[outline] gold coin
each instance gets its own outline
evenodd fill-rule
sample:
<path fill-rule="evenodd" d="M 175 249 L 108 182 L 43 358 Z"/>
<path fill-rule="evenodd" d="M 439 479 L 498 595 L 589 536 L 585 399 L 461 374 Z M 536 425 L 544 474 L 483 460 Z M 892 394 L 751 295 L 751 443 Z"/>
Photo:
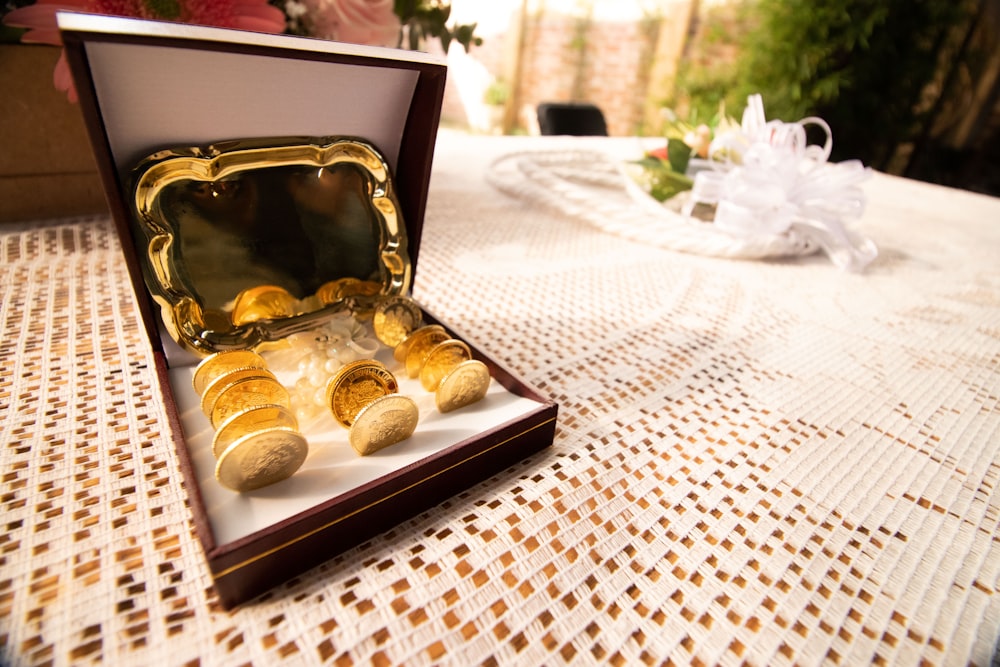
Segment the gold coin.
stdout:
<path fill-rule="evenodd" d="M 375 334 L 381 342 L 393 348 L 402 342 L 408 336 L 419 327 L 422 321 L 422 312 L 417 304 L 410 298 L 403 296 L 390 296 L 380 300 L 375 307 L 372 323 Z"/>
<path fill-rule="evenodd" d="M 296 315 L 298 300 L 284 288 L 272 285 L 261 285 L 241 291 L 235 299 L 231 315 L 233 324 L 240 325 L 264 319 L 276 319 Z"/>
<path fill-rule="evenodd" d="M 464 361 L 471 359 L 471 352 L 467 344 L 462 341 L 454 339 L 449 339 L 437 345 L 428 353 L 419 373 L 421 384 L 428 391 L 436 391 L 441 379 L 456 366 Z"/>
<path fill-rule="evenodd" d="M 405 363 L 406 357 L 414 342 L 431 331 L 439 331 L 444 332 L 444 328 L 439 325 L 433 324 L 421 327 L 416 330 L 407 337 L 393 349 L 393 355 L 395 360 L 401 363 Z"/>
<path fill-rule="evenodd" d="M 456 366 L 442 378 L 436 391 L 436 404 L 440 413 L 446 413 L 466 406 L 476 402 L 485 397 L 490 385 L 490 376 L 488 368 L 483 362 L 476 360 L 469 360 L 460 363 Z"/>
<path fill-rule="evenodd" d="M 209 417 L 213 426 L 217 428 L 230 417 L 251 407 L 274 404 L 281 405 L 290 409 L 290 395 L 286 388 L 272 377 L 259 376 L 242 378 L 234 381 L 223 388 L 216 397 L 210 408 Z"/>
<path fill-rule="evenodd" d="M 254 367 L 242 367 L 230 369 L 214 377 L 206 386 L 201 396 L 201 409 L 207 417 L 211 417 L 212 409 L 219 394 L 231 383 L 245 378 L 256 377 L 266 377 L 276 382 L 276 378 L 272 372 L 264 368 Z"/>
<path fill-rule="evenodd" d="M 262 356 L 250 350 L 228 350 L 212 354 L 202 360 L 196 368 L 193 377 L 193 386 L 198 396 L 202 395 L 206 387 L 217 377 L 231 370 L 242 368 L 266 368 L 266 363 Z"/>
<path fill-rule="evenodd" d="M 366 281 L 353 277 L 345 277 L 325 283 L 316 290 L 315 294 L 321 305 L 331 305 L 351 296 L 376 296 L 381 290 L 383 285 L 374 281 Z"/>
<path fill-rule="evenodd" d="M 406 340 L 412 340 L 408 347 L 404 361 L 406 372 L 409 378 L 418 378 L 420 370 L 430 351 L 439 344 L 449 340 L 450 336 L 442 327 L 435 325 L 421 328 Z"/>
<path fill-rule="evenodd" d="M 346 428 L 350 428 L 359 411 L 377 398 L 398 392 L 398 384 L 392 373 L 380 362 L 372 360 L 359 360 L 348 364 L 341 368 L 327 386 L 327 402 L 336 421 Z"/>
<path fill-rule="evenodd" d="M 251 491 L 286 479 L 300 468 L 308 453 L 308 444 L 304 436 L 293 428 L 275 427 L 250 433 L 239 438 L 230 444 L 218 458 L 215 469 L 216 479 L 226 487 L 241 492 Z"/>
<path fill-rule="evenodd" d="M 373 401 L 364 407 L 357 415 L 349 433 L 349 442 L 359 455 L 368 455 L 409 438 L 415 431 L 419 417 L 419 411 L 415 402 L 409 397 L 398 394 L 389 394 Z"/>
<path fill-rule="evenodd" d="M 288 406 L 273 404 L 264 404 L 254 405 L 231 415 L 219 424 L 212 441 L 213 455 L 217 457 L 233 442 L 243 436 L 254 432 L 276 427 L 286 427 L 298 430 L 298 421 Z"/>

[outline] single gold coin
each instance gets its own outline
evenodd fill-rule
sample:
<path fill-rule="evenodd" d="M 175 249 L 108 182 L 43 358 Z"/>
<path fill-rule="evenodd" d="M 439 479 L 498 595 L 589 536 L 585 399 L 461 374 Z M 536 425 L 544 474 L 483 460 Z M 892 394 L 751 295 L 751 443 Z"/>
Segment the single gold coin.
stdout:
<path fill-rule="evenodd" d="M 216 479 L 226 487 L 239 492 L 251 491 L 284 480 L 296 472 L 304 462 L 308 453 L 308 444 L 304 436 L 296 430 L 288 427 L 276 427 L 253 432 L 236 439 L 218 457 L 215 469 Z"/>
<path fill-rule="evenodd" d="M 458 364 L 441 379 L 435 394 L 437 408 L 442 413 L 450 412 L 474 403 L 485 397 L 490 385 L 490 376 L 488 368 L 484 363 L 478 360 L 468 360 Z"/>
<path fill-rule="evenodd" d="M 274 319 L 292 316 L 296 314 L 298 307 L 298 300 L 284 288 L 272 285 L 262 285 L 243 290 L 236 297 L 231 314 L 233 324 L 240 325 L 265 319 Z"/>
<path fill-rule="evenodd" d="M 209 417 L 213 427 L 217 428 L 231 416 L 256 406 L 276 404 L 290 409 L 291 404 L 289 392 L 282 384 L 272 377 L 249 377 L 236 380 L 224 387 L 210 407 Z"/>
<path fill-rule="evenodd" d="M 435 392 L 444 376 L 455 367 L 464 361 L 471 359 L 471 352 L 467 344 L 457 339 L 449 339 L 437 345 L 428 353 L 419 373 L 421 383 L 425 390 Z"/>
<path fill-rule="evenodd" d="M 315 294 L 319 302 L 323 305 L 330 305 L 352 296 L 376 296 L 381 290 L 383 285 L 374 281 L 367 281 L 352 277 L 345 277 L 325 283 L 318 288 Z"/>
<path fill-rule="evenodd" d="M 212 440 L 213 454 L 217 459 L 225 449 L 236 440 L 251 433 L 277 427 L 289 428 L 298 430 L 298 421 L 289 407 L 275 404 L 255 405 L 232 415 L 219 424 Z"/>
<path fill-rule="evenodd" d="M 367 405 L 377 398 L 398 392 L 398 385 L 395 377 L 381 362 L 373 360 L 359 360 L 343 366 L 327 385 L 327 402 L 336 421 L 346 428 L 350 428 L 358 413 Z"/>
<path fill-rule="evenodd" d="M 409 397 L 398 394 L 390 394 L 374 400 L 359 411 L 349 432 L 349 441 L 353 449 L 360 455 L 368 455 L 409 438 L 415 431 L 419 417 L 419 411 L 415 402 Z"/>
<path fill-rule="evenodd" d="M 200 397 L 204 392 L 205 388 L 217 377 L 229 371 L 241 368 L 266 368 L 266 362 L 262 356 L 252 350 L 228 350 L 214 353 L 203 359 L 195 369 L 192 383 L 195 391 Z"/>
<path fill-rule="evenodd" d="M 372 320 L 373 328 L 377 338 L 386 345 L 393 348 L 402 342 L 421 325 L 423 315 L 418 305 L 408 297 L 396 295 L 383 298 L 376 304 Z"/>
<path fill-rule="evenodd" d="M 207 417 L 211 417 L 213 407 L 218 396 L 229 384 L 242 379 L 254 377 L 265 377 L 277 382 L 276 378 L 272 372 L 265 368 L 255 367 L 241 367 L 230 369 L 218 375 L 208 383 L 201 395 L 201 409 Z"/>
<path fill-rule="evenodd" d="M 439 325 L 433 324 L 420 327 L 408 336 L 393 349 L 393 355 L 395 360 L 401 363 L 405 363 L 406 357 L 413 344 L 422 337 L 429 334 L 427 332 L 435 331 L 444 332 L 444 328 Z"/>
<path fill-rule="evenodd" d="M 404 360 L 406 372 L 409 378 L 417 378 L 425 360 L 432 349 L 444 342 L 451 339 L 450 335 L 440 326 L 432 325 L 420 329 L 412 335 L 413 340 L 409 346 Z"/>

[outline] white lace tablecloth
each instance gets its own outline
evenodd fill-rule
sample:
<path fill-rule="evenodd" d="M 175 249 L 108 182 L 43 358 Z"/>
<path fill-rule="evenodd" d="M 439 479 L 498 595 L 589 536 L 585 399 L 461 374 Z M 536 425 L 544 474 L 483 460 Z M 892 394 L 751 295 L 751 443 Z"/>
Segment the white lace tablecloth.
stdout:
<path fill-rule="evenodd" d="M 865 274 L 842 273 L 818 256 L 784 261 L 738 261 L 693 256 L 647 247 L 493 191 L 483 180 L 488 163 L 503 152 L 565 145 L 568 140 L 481 138 L 442 133 L 415 280 L 417 298 L 561 406 L 554 446 L 231 613 L 220 610 L 194 531 L 130 285 L 113 229 L 105 218 L 0 226 L 0 433 L 2 437 L 0 571 L 0 663 L 18 665 L 110 663 L 179 665 L 370 664 L 876 664 L 989 665 L 1000 628 L 1000 200 L 880 175 L 865 184 L 870 203 L 859 228 L 881 251 Z M 578 140 L 627 152 L 628 142 Z"/>

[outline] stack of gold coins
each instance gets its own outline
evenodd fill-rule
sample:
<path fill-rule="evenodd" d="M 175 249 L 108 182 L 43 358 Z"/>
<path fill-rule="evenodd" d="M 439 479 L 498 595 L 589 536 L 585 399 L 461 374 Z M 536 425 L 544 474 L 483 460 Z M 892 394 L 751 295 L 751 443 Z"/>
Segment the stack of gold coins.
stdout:
<path fill-rule="evenodd" d="M 349 429 L 349 442 L 359 455 L 368 455 L 409 438 L 415 431 L 419 417 L 419 411 L 413 400 L 398 393 L 398 384 L 395 377 L 381 362 L 374 360 L 360 360 L 348 364 L 341 368 L 327 385 L 327 401 L 334 418 L 342 426 Z"/>
<path fill-rule="evenodd" d="M 373 317 L 373 327 L 379 340 L 393 348 L 394 359 L 404 365 L 408 378 L 419 379 L 424 389 L 435 394 L 436 404 L 440 412 L 449 412 L 474 403 L 485 397 L 490 385 L 489 369 L 483 362 L 473 359 L 467 344 L 450 336 L 442 326 L 434 324 L 422 326 L 423 313 L 417 304 L 404 295 L 383 298 L 376 306 Z"/>
<path fill-rule="evenodd" d="M 440 412 L 445 413 L 467 406 L 484 398 L 489 388 L 490 376 L 488 368 L 483 362 L 473 359 L 468 344 L 453 338 L 439 325 L 427 325 L 416 330 L 394 348 L 394 358 L 404 364 L 409 378 L 419 378 L 424 389 L 435 393 L 436 404 Z"/>
<path fill-rule="evenodd" d="M 308 452 L 308 445 L 291 410 L 289 393 L 266 366 L 264 359 L 255 352 L 246 350 L 216 352 L 205 359 L 196 367 L 192 385 L 201 398 L 201 408 L 215 429 L 212 445 L 213 453 L 217 459 L 215 473 L 217 480 L 228 488 L 243 492 L 263 487 L 285 479 L 297 471 L 304 461 Z"/>

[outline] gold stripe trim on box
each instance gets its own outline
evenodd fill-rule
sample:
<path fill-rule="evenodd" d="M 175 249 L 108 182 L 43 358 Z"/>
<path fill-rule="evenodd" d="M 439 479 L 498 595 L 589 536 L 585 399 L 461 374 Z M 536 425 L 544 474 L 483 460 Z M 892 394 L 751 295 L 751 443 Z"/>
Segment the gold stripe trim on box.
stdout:
<path fill-rule="evenodd" d="M 244 567 L 269 556 L 291 545 L 308 538 L 398 495 L 417 487 L 425 482 L 483 455 L 515 439 L 556 421 L 556 416 L 531 428 L 514 435 L 489 448 L 477 453 L 435 473 L 365 506 L 294 538 L 288 541 L 212 575 L 217 580 L 227 576 Z"/>

